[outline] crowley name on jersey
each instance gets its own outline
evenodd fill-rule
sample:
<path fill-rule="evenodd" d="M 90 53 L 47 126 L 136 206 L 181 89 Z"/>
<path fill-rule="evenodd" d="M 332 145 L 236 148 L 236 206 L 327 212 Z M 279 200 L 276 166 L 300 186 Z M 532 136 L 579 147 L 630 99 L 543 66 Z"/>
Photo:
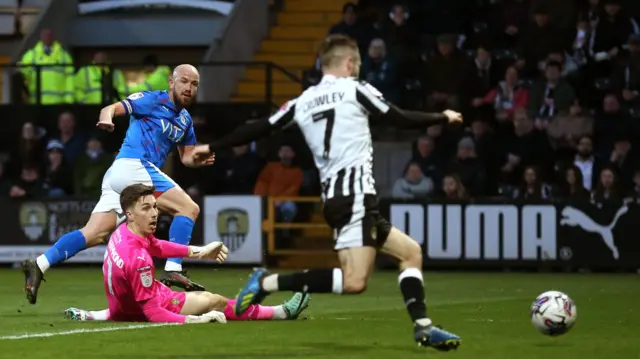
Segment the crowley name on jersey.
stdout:
<path fill-rule="evenodd" d="M 440 113 L 426 113 L 402 110 L 387 102 L 379 91 L 369 84 L 350 78 L 325 75 L 318 85 L 310 87 L 299 96 L 282 106 L 280 110 L 267 119 L 248 123 L 240 127 L 224 138 L 209 144 L 211 152 L 253 141 L 287 125 L 295 123 L 299 126 L 310 149 L 319 172 L 322 185 L 324 199 L 361 193 L 375 194 L 375 185 L 372 171 L 373 151 L 369 120 L 370 116 L 379 117 L 401 126 L 424 126 L 446 121 L 447 117 Z"/>

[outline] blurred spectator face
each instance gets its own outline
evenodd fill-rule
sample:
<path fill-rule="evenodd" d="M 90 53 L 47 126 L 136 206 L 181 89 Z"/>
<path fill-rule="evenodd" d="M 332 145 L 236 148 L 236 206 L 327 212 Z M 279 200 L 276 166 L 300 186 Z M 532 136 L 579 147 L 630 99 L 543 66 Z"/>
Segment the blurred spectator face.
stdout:
<path fill-rule="evenodd" d="M 406 14 L 407 14 L 405 9 L 404 6 L 400 5 L 395 5 L 392 9 L 390 16 L 391 20 L 398 26 L 403 25 L 406 21 Z"/>
<path fill-rule="evenodd" d="M 355 11 L 355 7 L 351 6 L 348 6 L 343 13 L 343 21 L 348 25 L 353 25 L 355 24 L 357 20 L 357 16 Z"/>
<path fill-rule="evenodd" d="M 601 171 L 600 176 L 600 182 L 602 186 L 606 189 L 612 189 L 614 185 L 615 177 L 612 171 L 608 169 L 605 169 Z"/>
<path fill-rule="evenodd" d="M 437 43 L 437 47 L 440 54 L 445 57 L 451 55 L 454 49 L 454 46 L 451 42 L 447 41 L 440 41 Z"/>
<path fill-rule="evenodd" d="M 476 60 L 482 64 L 484 64 L 488 63 L 491 58 L 491 54 L 490 53 L 487 49 L 481 47 L 477 49 L 476 54 Z"/>
<path fill-rule="evenodd" d="M 278 154 L 281 162 L 286 165 L 290 165 L 295 157 L 295 153 L 293 149 L 289 146 L 284 145 L 286 146 L 281 146 Z"/>
<path fill-rule="evenodd" d="M 469 138 L 464 138 L 466 139 L 461 140 L 458 146 L 458 150 L 457 155 L 458 159 L 462 159 L 462 160 L 470 158 L 475 157 L 475 148 L 473 142 L 474 141 Z"/>
<path fill-rule="evenodd" d="M 625 155 L 630 151 L 631 147 L 631 143 L 627 139 L 623 139 L 621 140 L 617 140 L 614 144 L 614 151 L 620 154 Z"/>
<path fill-rule="evenodd" d="M 520 133 L 525 133 L 533 129 L 533 123 L 526 112 L 527 111 L 523 109 L 515 111 L 513 122 L 515 130 Z"/>
<path fill-rule="evenodd" d="M 536 24 L 540 27 L 546 27 L 549 22 L 549 15 L 545 13 L 536 13 L 534 16 L 534 20 Z"/>
<path fill-rule="evenodd" d="M 32 123 L 28 122 L 22 125 L 22 138 L 26 140 L 32 140 L 37 139 L 35 126 Z"/>
<path fill-rule="evenodd" d="M 621 8 L 619 4 L 612 3 L 608 3 L 604 5 L 604 9 L 607 14 L 608 15 L 612 17 L 617 15 Z"/>
<path fill-rule="evenodd" d="M 477 137 L 482 137 L 486 132 L 487 126 L 485 122 L 485 121 L 480 120 L 476 120 L 471 123 L 471 131 L 474 137 L 479 138 Z"/>
<path fill-rule="evenodd" d="M 59 149 L 52 149 L 47 152 L 47 157 L 49 161 L 49 163 L 54 164 L 58 164 L 62 162 L 63 154 L 61 150 Z"/>
<path fill-rule="evenodd" d="M 591 139 L 587 137 L 584 137 L 579 140 L 577 148 L 578 152 L 578 154 L 583 158 L 587 158 L 592 156 L 593 150 L 593 143 Z"/>
<path fill-rule="evenodd" d="M 381 39 L 373 39 L 369 47 L 368 53 L 371 59 L 377 60 L 382 59 L 386 56 L 386 47 L 384 41 Z"/>
<path fill-rule="evenodd" d="M 44 45 L 48 47 L 52 45 L 54 41 L 53 32 L 51 29 L 42 29 L 40 37 L 43 44 Z"/>
<path fill-rule="evenodd" d="M 560 79 L 561 73 L 560 69 L 557 66 L 553 65 L 548 65 L 546 68 L 545 72 L 545 76 L 548 82 L 551 83 L 555 83 Z"/>
<path fill-rule="evenodd" d="M 95 159 L 99 157 L 103 152 L 103 148 L 102 143 L 98 140 L 94 138 L 92 139 L 91 139 L 87 142 L 86 153 L 91 159 Z"/>
<path fill-rule="evenodd" d="M 33 167 L 26 167 L 21 170 L 21 179 L 26 182 L 33 182 L 37 180 L 39 176 L 37 169 Z"/>
<path fill-rule="evenodd" d="M 576 184 L 577 180 L 575 169 L 571 168 L 569 168 L 566 172 L 565 179 L 568 184 L 573 186 L 574 185 Z"/>
<path fill-rule="evenodd" d="M 432 138 L 437 138 L 441 136 L 443 131 L 443 125 L 441 124 L 436 124 L 438 125 L 433 125 L 428 127 L 427 130 L 427 135 Z"/>
<path fill-rule="evenodd" d="M 73 114 L 69 112 L 64 112 L 59 116 L 58 121 L 58 128 L 61 133 L 65 134 L 72 133 L 74 129 L 75 125 L 75 119 Z"/>
<path fill-rule="evenodd" d="M 107 54 L 105 52 L 101 51 L 99 52 L 98 52 L 94 55 L 93 62 L 96 64 L 107 64 L 108 62 Z"/>
<path fill-rule="evenodd" d="M 536 183 L 537 179 L 537 175 L 534 169 L 530 168 L 527 168 L 524 173 L 524 180 L 527 186 L 532 186 Z"/>
<path fill-rule="evenodd" d="M 237 146 L 232 148 L 232 149 L 234 156 L 238 157 L 243 155 L 247 153 L 249 149 L 249 146 L 247 145 L 240 145 L 242 146 Z"/>
<path fill-rule="evenodd" d="M 406 172 L 405 178 L 408 182 L 415 183 L 420 181 L 420 180 L 423 176 L 420 167 L 416 164 L 411 164 L 407 169 L 407 174 Z"/>
<path fill-rule="evenodd" d="M 608 114 L 613 114 L 619 112 L 620 108 L 620 104 L 616 96 L 612 94 L 606 96 L 603 101 L 603 111 Z"/>
<path fill-rule="evenodd" d="M 425 158 L 429 156 L 432 152 L 433 150 L 433 141 L 429 138 L 419 138 L 417 142 L 417 150 L 421 157 Z"/>
<path fill-rule="evenodd" d="M 508 67 L 506 71 L 505 76 L 505 80 L 508 86 L 514 86 L 518 84 L 519 78 L 517 69 L 514 67 Z"/>
<path fill-rule="evenodd" d="M 446 176 L 443 180 L 443 190 L 446 196 L 449 197 L 455 197 L 457 196 L 458 186 L 457 182 L 454 178 L 450 176 Z"/>

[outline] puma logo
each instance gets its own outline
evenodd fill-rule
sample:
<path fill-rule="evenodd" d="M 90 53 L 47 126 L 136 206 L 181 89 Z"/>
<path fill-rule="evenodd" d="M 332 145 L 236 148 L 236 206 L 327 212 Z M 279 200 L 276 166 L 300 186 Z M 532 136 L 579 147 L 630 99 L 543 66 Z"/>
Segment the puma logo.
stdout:
<path fill-rule="evenodd" d="M 613 230 L 616 225 L 619 218 L 628 212 L 628 208 L 625 204 L 616 213 L 611 223 L 607 226 L 600 225 L 582 211 L 570 206 L 565 207 L 562 211 L 561 216 L 560 225 L 565 226 L 579 227 L 587 232 L 599 234 L 604 242 L 612 252 L 614 259 L 619 259 L 619 252 L 615 244 L 614 239 Z"/>

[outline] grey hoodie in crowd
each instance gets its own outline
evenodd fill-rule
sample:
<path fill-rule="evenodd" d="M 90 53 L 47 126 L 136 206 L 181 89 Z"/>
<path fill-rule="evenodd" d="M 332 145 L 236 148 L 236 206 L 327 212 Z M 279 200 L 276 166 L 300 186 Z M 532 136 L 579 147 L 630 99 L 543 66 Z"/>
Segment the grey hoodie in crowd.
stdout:
<path fill-rule="evenodd" d="M 397 179 L 393 187 L 392 191 L 392 195 L 394 198 L 409 199 L 415 199 L 424 198 L 428 196 L 434 189 L 434 185 L 432 180 L 426 176 L 422 176 L 417 182 L 413 183 L 407 181 L 404 177 Z"/>

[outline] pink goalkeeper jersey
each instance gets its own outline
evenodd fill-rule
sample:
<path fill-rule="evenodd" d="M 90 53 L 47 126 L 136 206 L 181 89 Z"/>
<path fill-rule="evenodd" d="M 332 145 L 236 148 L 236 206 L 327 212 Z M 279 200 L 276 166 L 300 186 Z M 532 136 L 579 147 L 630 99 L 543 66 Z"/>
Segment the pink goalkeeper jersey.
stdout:
<path fill-rule="evenodd" d="M 173 257 L 188 257 L 188 247 L 160 240 L 151 235 L 146 238 L 140 237 L 129 230 L 126 223 L 122 223 L 111 236 L 104 259 L 103 269 L 105 288 L 109 305 L 109 309 L 112 315 L 116 313 L 125 315 L 140 316 L 145 316 L 145 306 L 151 303 L 153 298 L 161 297 L 166 287 L 155 279 L 155 271 L 152 256 L 164 258 Z"/>

